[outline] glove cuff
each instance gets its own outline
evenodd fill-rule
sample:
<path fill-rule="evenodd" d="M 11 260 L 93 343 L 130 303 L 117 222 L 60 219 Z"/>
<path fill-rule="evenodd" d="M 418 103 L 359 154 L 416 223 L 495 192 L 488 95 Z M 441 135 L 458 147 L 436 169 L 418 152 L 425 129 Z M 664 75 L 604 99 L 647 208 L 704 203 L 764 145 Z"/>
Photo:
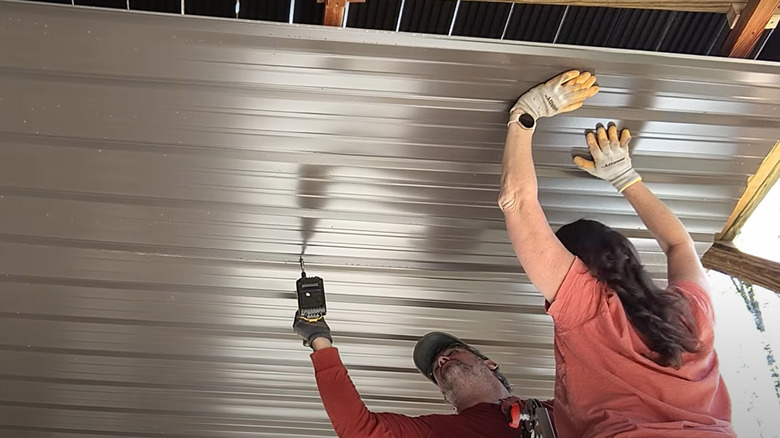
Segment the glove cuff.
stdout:
<path fill-rule="evenodd" d="M 632 168 L 630 168 L 624 172 L 610 182 L 617 190 L 621 193 L 627 188 L 637 182 L 642 181 L 642 177 Z"/>

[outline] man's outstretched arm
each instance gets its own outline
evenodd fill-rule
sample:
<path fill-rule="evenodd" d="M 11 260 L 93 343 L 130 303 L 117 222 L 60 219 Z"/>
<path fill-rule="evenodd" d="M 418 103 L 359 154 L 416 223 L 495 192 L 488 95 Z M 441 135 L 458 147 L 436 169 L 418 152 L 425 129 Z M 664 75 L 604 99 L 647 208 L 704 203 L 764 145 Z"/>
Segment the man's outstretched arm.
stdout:
<path fill-rule="evenodd" d="M 295 331 L 307 341 L 314 351 L 310 356 L 315 370 L 315 376 L 322 401 L 326 411 L 337 434 L 341 438 L 429 438 L 430 430 L 424 420 L 398 414 L 384 413 L 373 413 L 365 405 L 350 378 L 336 348 L 332 346 L 329 328 L 323 319 L 313 324 L 297 318 L 294 324 Z"/>

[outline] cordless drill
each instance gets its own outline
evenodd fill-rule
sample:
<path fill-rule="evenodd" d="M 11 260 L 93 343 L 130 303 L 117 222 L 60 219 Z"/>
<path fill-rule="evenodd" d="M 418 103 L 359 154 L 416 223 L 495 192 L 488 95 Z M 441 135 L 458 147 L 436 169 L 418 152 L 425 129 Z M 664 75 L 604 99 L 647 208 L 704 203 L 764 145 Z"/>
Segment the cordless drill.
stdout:
<path fill-rule="evenodd" d="M 307 277 L 304 267 L 302 257 L 300 258 L 301 272 L 301 278 L 297 279 L 296 286 L 298 303 L 299 317 L 311 323 L 317 322 L 325 316 L 326 312 L 326 304 L 323 280 L 319 277 Z"/>

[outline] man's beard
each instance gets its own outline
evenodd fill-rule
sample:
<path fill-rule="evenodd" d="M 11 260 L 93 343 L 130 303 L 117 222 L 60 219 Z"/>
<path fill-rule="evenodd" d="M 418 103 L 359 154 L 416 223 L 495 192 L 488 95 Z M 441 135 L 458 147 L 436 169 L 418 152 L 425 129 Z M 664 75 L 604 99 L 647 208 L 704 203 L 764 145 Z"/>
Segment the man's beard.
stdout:
<path fill-rule="evenodd" d="M 440 388 L 445 400 L 452 406 L 457 406 L 460 400 L 469 393 L 476 391 L 496 377 L 484 362 L 469 363 L 458 361 L 454 361 L 442 371 Z"/>

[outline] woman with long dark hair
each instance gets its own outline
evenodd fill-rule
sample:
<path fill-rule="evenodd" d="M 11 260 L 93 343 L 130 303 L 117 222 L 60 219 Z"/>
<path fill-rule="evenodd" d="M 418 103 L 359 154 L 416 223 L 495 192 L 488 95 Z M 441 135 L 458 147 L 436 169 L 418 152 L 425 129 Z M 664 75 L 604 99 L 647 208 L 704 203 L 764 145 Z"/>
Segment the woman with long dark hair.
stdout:
<path fill-rule="evenodd" d="M 513 247 L 527 275 L 546 299 L 546 307 L 555 324 L 556 383 L 555 388 L 555 422 L 559 437 L 733 437 L 730 399 L 718 369 L 718 361 L 713 344 L 713 312 L 706 279 L 692 240 L 680 221 L 646 186 L 632 166 L 628 148 L 631 133 L 625 128 L 620 135 L 614 123 L 587 133 L 586 140 L 592 159 L 574 158 L 576 166 L 612 184 L 632 206 L 667 257 L 668 288 L 660 288 L 653 283 L 631 242 L 619 232 L 599 222 L 582 219 L 563 226 L 554 235 L 538 202 L 537 181 L 531 153 L 532 138 L 537 119 L 576 109 L 599 90 L 592 74 L 569 71 L 525 93 L 510 112 L 499 199 Z"/>

